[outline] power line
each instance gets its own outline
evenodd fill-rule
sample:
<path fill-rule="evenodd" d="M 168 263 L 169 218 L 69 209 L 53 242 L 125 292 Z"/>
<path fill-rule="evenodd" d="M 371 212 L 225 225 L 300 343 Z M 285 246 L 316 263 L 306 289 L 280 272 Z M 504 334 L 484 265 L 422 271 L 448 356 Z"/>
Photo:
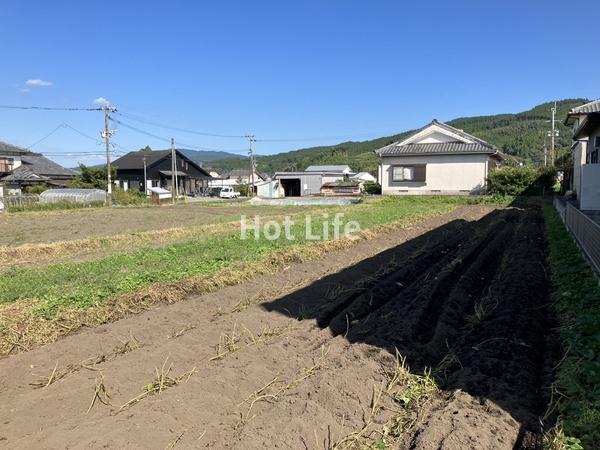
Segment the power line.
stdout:
<path fill-rule="evenodd" d="M 204 136 L 212 137 L 229 138 L 247 138 L 247 135 L 231 135 L 198 131 L 177 127 L 161 124 L 150 120 L 144 119 L 134 115 L 128 113 L 118 112 L 117 114 L 135 121 L 138 122 L 166 129 L 193 134 Z"/>
<path fill-rule="evenodd" d="M 88 108 L 66 107 L 53 107 L 31 106 L 26 106 L 4 105 L 0 105 L 0 109 L 8 109 L 31 110 L 56 111 L 101 111 L 103 108 Z"/>
<path fill-rule="evenodd" d="M 61 123 L 54 129 L 49 133 L 34 143 L 25 148 L 28 149 L 30 149 L 36 145 L 42 142 L 46 139 L 53 135 L 57 131 L 65 126 L 65 123 Z"/>
<path fill-rule="evenodd" d="M 133 126 L 125 123 L 112 117 L 109 117 L 109 120 L 119 125 L 139 133 L 170 144 L 172 139 L 161 136 L 152 133 Z M 194 150 L 209 151 L 224 151 L 217 149 L 197 146 L 180 142 L 179 143 L 178 148 L 185 148 Z M 232 152 L 245 153 L 243 150 L 227 150 L 227 152 Z"/>

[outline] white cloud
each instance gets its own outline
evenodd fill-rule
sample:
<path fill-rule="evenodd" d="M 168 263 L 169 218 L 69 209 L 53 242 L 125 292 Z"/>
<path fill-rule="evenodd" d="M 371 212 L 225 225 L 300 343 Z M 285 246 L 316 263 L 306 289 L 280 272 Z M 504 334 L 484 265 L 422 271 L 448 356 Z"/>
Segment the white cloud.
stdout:
<path fill-rule="evenodd" d="M 53 82 L 45 80 L 39 79 L 28 79 L 25 83 L 26 86 L 45 87 L 52 86 Z"/>
<path fill-rule="evenodd" d="M 22 93 L 27 93 L 31 91 L 31 89 L 27 88 L 21 88 L 18 90 Z"/>
<path fill-rule="evenodd" d="M 110 105 L 110 101 L 107 99 L 103 97 L 99 97 L 93 100 L 93 102 L 94 104 L 102 106 L 108 106 Z"/>

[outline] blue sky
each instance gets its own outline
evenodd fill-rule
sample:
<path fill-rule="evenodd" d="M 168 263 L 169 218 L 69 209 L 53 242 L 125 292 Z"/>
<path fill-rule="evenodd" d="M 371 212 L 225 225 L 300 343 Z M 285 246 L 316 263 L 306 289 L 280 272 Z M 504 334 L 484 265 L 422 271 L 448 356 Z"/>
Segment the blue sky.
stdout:
<path fill-rule="evenodd" d="M 280 1 L 27 1 L 3 0 L 0 4 L 0 105 L 89 106 L 100 96 L 109 99 L 119 110 L 164 124 L 220 134 L 244 134 L 252 130 L 259 139 L 330 138 L 303 142 L 256 142 L 257 154 L 267 154 L 320 144 L 331 144 L 348 139 L 361 140 L 418 127 L 434 118 L 449 120 L 456 117 L 521 111 L 548 100 L 577 97 L 598 98 L 600 59 L 593 56 L 593 37 L 586 34 L 582 19 L 600 16 L 600 2 L 583 0 L 574 5 L 564 1 L 437 1 L 423 2 L 330 0 Z M 51 112 L 0 110 L 0 140 L 27 148 L 64 122 L 89 135 L 99 137 L 103 117 L 97 112 Z M 122 121 L 163 137 L 175 137 L 177 142 L 245 154 L 247 145 L 244 140 L 191 135 L 158 128 L 121 117 Z M 102 151 L 96 143 L 64 127 L 31 149 L 45 153 Z M 119 126 L 114 139 L 122 148 L 134 150 L 148 144 L 157 149 L 168 145 Z M 101 162 L 88 156 L 53 157 L 69 167 L 79 160 L 89 164 Z"/>

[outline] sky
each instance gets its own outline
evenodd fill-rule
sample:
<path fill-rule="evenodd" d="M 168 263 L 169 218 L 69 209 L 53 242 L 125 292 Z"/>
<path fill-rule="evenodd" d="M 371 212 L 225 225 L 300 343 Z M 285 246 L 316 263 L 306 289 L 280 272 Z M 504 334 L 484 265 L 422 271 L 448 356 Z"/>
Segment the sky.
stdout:
<path fill-rule="evenodd" d="M 92 108 L 106 100 L 119 111 L 112 116 L 119 121 L 167 140 L 174 136 L 177 147 L 195 147 L 247 154 L 247 139 L 198 135 L 159 127 L 147 122 L 206 133 L 241 136 L 254 132 L 256 154 L 270 154 L 309 146 L 380 137 L 419 127 L 432 120 L 522 111 L 549 100 L 583 97 L 593 99 L 600 97 L 600 58 L 594 57 L 593 39 L 583 18 L 600 16 L 600 1 L 580 0 L 575 8 L 570 2 L 550 0 L 362 1 L 350 0 L 254 1 L 136 1 L 38 1 L 4 0 L 0 4 L 0 105 Z M 102 163 L 100 135 L 104 120 L 101 111 L 40 111 L 0 109 L 0 140 L 40 152 L 67 166 Z M 169 143 L 112 122 L 116 155 L 148 145 L 155 149 L 167 148 Z"/>

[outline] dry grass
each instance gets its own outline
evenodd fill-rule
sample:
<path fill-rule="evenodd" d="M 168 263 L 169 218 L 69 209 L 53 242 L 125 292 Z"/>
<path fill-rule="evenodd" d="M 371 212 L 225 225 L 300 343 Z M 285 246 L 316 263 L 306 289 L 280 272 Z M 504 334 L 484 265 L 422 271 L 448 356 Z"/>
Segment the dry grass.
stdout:
<path fill-rule="evenodd" d="M 108 392 L 104 383 L 104 374 L 100 370 L 100 377 L 95 380 L 95 390 L 93 398 L 87 411 L 89 413 L 97 401 L 98 401 L 107 406 L 112 406 Z"/>
<path fill-rule="evenodd" d="M 196 325 L 189 323 L 183 327 L 183 328 L 178 331 L 174 330 L 172 332 L 168 337 L 168 339 L 174 339 L 178 338 L 182 336 L 189 331 L 196 328 Z"/>
<path fill-rule="evenodd" d="M 142 347 L 143 345 L 135 336 L 131 335 L 128 340 L 120 339 L 120 343 L 116 345 L 111 353 L 99 355 L 93 358 L 89 358 L 76 364 L 69 365 L 59 370 L 58 361 L 49 376 L 38 376 L 38 379 L 30 384 L 34 389 L 45 388 L 69 375 L 77 372 L 82 369 L 93 370 L 100 370 L 95 367 L 99 364 L 116 359 L 119 356 Z"/>
<path fill-rule="evenodd" d="M 118 413 L 136 404 L 151 395 L 155 394 L 159 394 L 171 387 L 176 386 L 182 383 L 188 382 L 192 375 L 196 373 L 197 371 L 196 367 L 177 376 L 173 376 L 171 375 L 173 364 L 167 366 L 168 360 L 168 356 L 160 368 L 155 368 L 156 375 L 154 380 L 150 383 L 146 385 L 143 393 L 133 398 L 121 406 L 117 412 Z"/>
<path fill-rule="evenodd" d="M 331 447 L 335 450 L 363 449 L 378 448 L 394 448 L 393 446 L 402 435 L 413 428 L 427 403 L 437 392 L 437 384 L 431 375 L 431 371 L 425 371 L 424 375 L 411 373 L 405 359 L 397 350 L 394 365 L 391 369 L 384 369 L 387 380 L 379 390 L 374 389 L 369 413 L 362 428 L 344 437 Z M 375 428 L 375 420 L 378 415 L 385 411 L 389 416 L 382 427 Z"/>
<path fill-rule="evenodd" d="M 252 419 L 255 415 L 251 416 L 252 409 L 257 403 L 262 402 L 273 403 L 278 401 L 291 390 L 313 376 L 320 370 L 325 367 L 325 359 L 330 351 L 323 346 L 321 348 L 321 354 L 317 361 L 311 366 L 302 370 L 297 376 L 288 381 L 281 380 L 279 374 L 270 381 L 257 390 L 252 393 L 238 406 L 247 405 L 246 413 L 240 413 L 241 419 L 237 426 L 242 426 Z"/>
<path fill-rule="evenodd" d="M 216 350 L 217 354 L 209 359 L 209 361 L 212 361 L 220 359 L 226 356 L 239 350 L 238 342 L 240 341 L 240 337 L 236 335 L 237 321 L 234 325 L 231 333 L 224 333 L 220 336 L 218 345 L 216 346 Z"/>

